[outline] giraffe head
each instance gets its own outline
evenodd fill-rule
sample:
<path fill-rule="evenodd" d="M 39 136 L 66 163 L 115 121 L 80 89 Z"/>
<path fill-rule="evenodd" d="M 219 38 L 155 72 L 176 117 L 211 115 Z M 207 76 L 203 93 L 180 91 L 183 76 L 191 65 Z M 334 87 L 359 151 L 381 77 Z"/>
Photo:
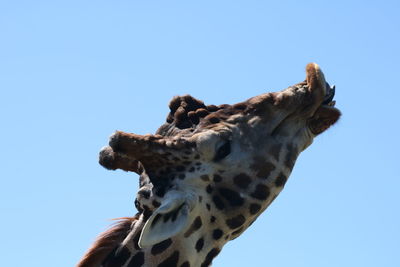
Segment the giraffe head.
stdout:
<path fill-rule="evenodd" d="M 190 96 L 175 97 L 170 104 L 170 111 L 165 124 L 161 126 L 155 135 L 139 135 L 121 132 L 117 132 L 111 136 L 109 146 L 100 151 L 100 164 L 109 169 L 121 169 L 138 173 L 140 177 L 140 185 L 136 200 L 136 207 L 143 216 L 144 224 L 138 243 L 139 247 L 146 248 L 171 238 L 186 238 L 198 248 L 212 242 L 212 250 L 207 250 L 208 262 L 218 253 L 223 244 L 243 232 L 273 200 L 282 189 L 300 152 L 307 148 L 312 142 L 314 137 L 322 133 L 339 119 L 341 113 L 334 106 L 333 96 L 335 91 L 326 82 L 323 74 L 317 64 L 311 63 L 306 66 L 306 80 L 279 92 L 263 94 L 234 105 L 208 105 Z"/>

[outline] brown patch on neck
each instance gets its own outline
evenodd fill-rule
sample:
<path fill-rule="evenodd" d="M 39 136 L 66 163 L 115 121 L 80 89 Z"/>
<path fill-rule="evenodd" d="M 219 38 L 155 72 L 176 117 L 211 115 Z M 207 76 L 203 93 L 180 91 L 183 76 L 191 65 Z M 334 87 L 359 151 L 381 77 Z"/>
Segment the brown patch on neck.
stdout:
<path fill-rule="evenodd" d="M 273 170 L 274 171 L 276 168 L 276 166 L 262 157 L 258 156 L 255 156 L 253 160 L 253 164 L 251 165 L 252 171 L 253 169 L 256 173 L 256 176 L 263 179 L 267 179 Z"/>
<path fill-rule="evenodd" d="M 132 223 L 138 219 L 136 215 L 135 217 L 130 217 L 122 218 L 114 225 L 109 229 L 100 235 L 94 243 L 88 250 L 76 267 L 92 267 L 100 265 L 101 263 L 114 248 L 120 243 L 121 243 L 128 233 L 131 228 Z"/>

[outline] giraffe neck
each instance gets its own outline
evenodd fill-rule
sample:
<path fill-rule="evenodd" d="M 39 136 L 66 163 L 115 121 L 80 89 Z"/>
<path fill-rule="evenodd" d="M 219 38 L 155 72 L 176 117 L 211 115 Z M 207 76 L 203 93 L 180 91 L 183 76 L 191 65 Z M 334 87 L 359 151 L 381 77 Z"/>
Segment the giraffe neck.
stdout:
<path fill-rule="evenodd" d="M 214 257 L 216 257 L 224 244 L 228 241 L 226 237 L 222 236 L 222 232 L 215 231 L 210 234 L 204 231 L 205 228 L 203 224 L 209 222 L 202 222 L 206 218 L 197 217 L 189 227 L 187 231 L 174 237 L 167 239 L 149 247 L 140 248 L 138 244 L 140 234 L 144 224 L 143 215 L 141 215 L 137 221 L 133 222 L 130 231 L 122 243 L 108 255 L 102 264 L 102 267 L 115 266 L 127 266 L 132 267 L 136 266 L 149 267 L 157 266 L 160 267 L 169 267 L 176 266 L 183 267 L 198 266 L 205 267 L 210 265 Z M 215 217 L 210 219 L 215 223 Z"/>

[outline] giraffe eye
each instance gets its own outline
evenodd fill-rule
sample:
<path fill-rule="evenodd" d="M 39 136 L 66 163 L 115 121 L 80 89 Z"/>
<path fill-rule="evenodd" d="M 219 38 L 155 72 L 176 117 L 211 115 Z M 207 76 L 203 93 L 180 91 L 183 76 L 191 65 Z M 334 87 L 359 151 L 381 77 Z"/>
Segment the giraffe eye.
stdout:
<path fill-rule="evenodd" d="M 213 160 L 216 161 L 222 160 L 224 158 L 230 154 L 231 150 L 231 146 L 230 141 L 226 141 L 222 146 L 218 148 L 218 149 Z"/>

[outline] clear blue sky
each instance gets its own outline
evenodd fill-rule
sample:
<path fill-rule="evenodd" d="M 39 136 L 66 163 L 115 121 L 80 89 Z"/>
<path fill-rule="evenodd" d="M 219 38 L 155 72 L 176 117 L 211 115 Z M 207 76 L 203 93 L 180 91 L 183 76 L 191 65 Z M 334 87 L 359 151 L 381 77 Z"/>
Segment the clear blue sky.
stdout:
<path fill-rule="evenodd" d="M 73 266 L 98 234 L 109 226 L 111 218 L 133 215 L 135 211 L 133 203 L 137 188 L 137 175 L 118 171 L 106 171 L 97 162 L 98 152 L 115 129 L 143 134 L 155 131 L 163 122 L 168 111 L 167 104 L 174 95 L 190 93 L 210 104 L 234 103 L 264 92 L 283 89 L 304 79 L 304 68 L 307 62 L 316 62 L 320 64 L 329 82 L 337 86 L 337 105 L 344 115 L 337 125 L 316 139 L 313 145 L 301 155 L 285 189 L 268 210 L 239 238 L 229 243 L 214 262 L 214 266 L 335 267 L 339 266 L 388 267 L 400 266 L 400 175 L 398 169 L 400 162 L 399 78 L 400 74 L 400 5 L 398 1 L 109 1 L 36 1 L 0 0 L 0 113 L 1 125 L 0 138 L 3 151 L 0 155 L 1 266 L 62 267 Z"/>

